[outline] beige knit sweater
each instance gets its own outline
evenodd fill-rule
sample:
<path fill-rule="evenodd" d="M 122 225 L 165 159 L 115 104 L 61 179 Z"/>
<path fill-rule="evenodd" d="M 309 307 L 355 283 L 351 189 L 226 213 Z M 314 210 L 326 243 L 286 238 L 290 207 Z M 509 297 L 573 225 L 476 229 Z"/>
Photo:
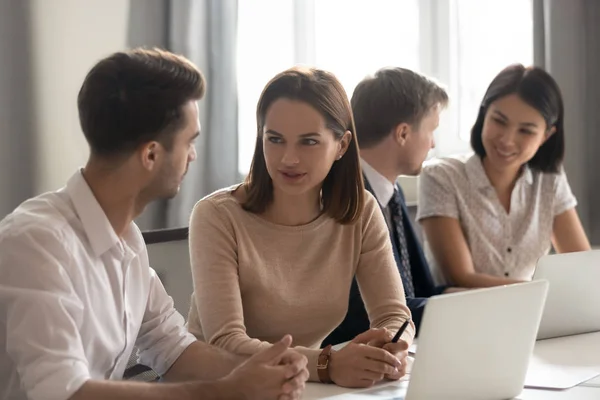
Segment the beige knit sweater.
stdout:
<path fill-rule="evenodd" d="M 320 343 L 344 318 L 347 311 L 350 287 L 355 273 L 372 327 L 386 327 L 395 331 L 411 315 L 406 305 L 401 279 L 396 266 L 386 224 L 375 199 L 370 193 L 365 192 L 366 201 L 362 216 L 356 224 L 342 225 L 324 214 L 308 224 L 300 226 L 282 226 L 267 221 L 258 215 L 245 211 L 233 195 L 233 187 L 214 192 L 197 203 L 192 213 L 190 225 L 190 245 L 192 272 L 195 289 L 188 321 L 188 329 L 201 340 L 238 354 L 253 354 L 289 333 L 293 336 L 293 347 L 308 357 L 311 380 L 318 380 L 316 369 Z M 412 323 L 402 338 L 411 344 L 414 334 Z"/>

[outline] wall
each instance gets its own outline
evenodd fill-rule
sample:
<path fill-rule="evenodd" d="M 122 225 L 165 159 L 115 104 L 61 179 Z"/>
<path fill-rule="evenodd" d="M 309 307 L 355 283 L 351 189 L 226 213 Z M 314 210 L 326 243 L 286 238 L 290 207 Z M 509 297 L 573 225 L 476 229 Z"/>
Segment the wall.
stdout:
<path fill-rule="evenodd" d="M 29 71 L 30 55 L 28 44 L 30 42 L 29 5 L 27 1 L 0 1 L 0 162 L 0 218 L 10 212 L 23 200 L 33 195 L 34 191 L 33 179 L 34 171 L 33 164 L 34 156 L 32 115 L 34 111 L 31 106 L 32 88 Z"/>
<path fill-rule="evenodd" d="M 565 105 L 565 135 L 566 142 L 565 167 L 571 187 L 579 202 L 578 211 L 588 234 L 591 226 L 589 194 L 590 192 L 588 174 L 586 170 L 586 139 L 589 134 L 590 126 L 587 122 L 585 105 L 586 79 L 585 71 L 586 67 L 586 51 L 584 42 L 585 34 L 585 12 L 586 6 L 584 1 L 572 1 L 548 0 L 546 4 L 546 35 L 545 48 L 546 66 L 550 73 L 554 76 L 561 88 Z"/>
<path fill-rule="evenodd" d="M 101 58 L 115 51 L 125 49 L 127 42 L 127 28 L 129 13 L 129 2 L 124 0 L 30 0 L 32 67 L 34 95 L 33 109 L 37 110 L 35 121 L 35 128 L 37 143 L 35 178 L 35 191 L 39 193 L 61 187 L 77 168 L 85 163 L 88 155 L 88 148 L 79 126 L 76 101 L 79 88 L 88 70 Z"/>

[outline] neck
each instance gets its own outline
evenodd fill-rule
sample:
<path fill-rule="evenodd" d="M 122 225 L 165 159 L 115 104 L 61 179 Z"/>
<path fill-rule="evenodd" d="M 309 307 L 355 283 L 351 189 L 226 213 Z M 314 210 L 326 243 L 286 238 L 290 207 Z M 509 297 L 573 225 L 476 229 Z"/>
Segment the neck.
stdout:
<path fill-rule="evenodd" d="M 360 150 L 360 155 L 363 160 L 366 161 L 369 165 L 394 185 L 399 175 L 402 175 L 403 172 L 398 170 L 398 166 L 393 163 L 397 160 L 397 158 L 387 154 L 377 146 L 372 148 Z"/>
<path fill-rule="evenodd" d="M 502 169 L 494 168 L 489 162 L 489 158 L 484 157 L 482 161 L 484 170 L 493 187 L 500 193 L 511 193 L 521 172 L 521 167 Z"/>
<path fill-rule="evenodd" d="M 90 160 L 83 170 L 83 175 L 93 194 L 106 215 L 117 236 L 121 237 L 131 223 L 143 210 L 147 202 L 140 199 L 140 192 L 135 184 L 131 183 L 136 181 L 127 170 L 124 166 L 115 167 L 109 166 L 104 162 L 92 161 Z"/>
<path fill-rule="evenodd" d="M 293 226 L 298 226 L 307 224 L 316 219 L 321 214 L 320 195 L 320 190 L 313 190 L 308 193 L 300 195 L 291 195 L 275 188 L 273 190 L 273 201 L 267 210 L 263 215 L 267 220 L 280 225 Z"/>

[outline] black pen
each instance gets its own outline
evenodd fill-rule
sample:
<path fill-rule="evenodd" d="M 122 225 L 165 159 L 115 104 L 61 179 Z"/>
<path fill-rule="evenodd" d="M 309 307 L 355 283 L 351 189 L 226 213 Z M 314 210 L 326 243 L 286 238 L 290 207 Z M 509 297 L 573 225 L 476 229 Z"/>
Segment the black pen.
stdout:
<path fill-rule="evenodd" d="M 397 343 L 400 338 L 400 337 L 404 332 L 408 326 L 410 322 L 410 318 L 408 319 L 407 319 L 399 329 L 391 341 L 391 343 Z"/>

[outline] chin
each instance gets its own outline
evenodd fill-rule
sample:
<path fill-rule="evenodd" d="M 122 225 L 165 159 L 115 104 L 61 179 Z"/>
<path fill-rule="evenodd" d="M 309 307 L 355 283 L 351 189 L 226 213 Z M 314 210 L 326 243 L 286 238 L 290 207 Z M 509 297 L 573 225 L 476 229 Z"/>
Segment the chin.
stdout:
<path fill-rule="evenodd" d="M 177 186 L 177 188 L 166 191 L 163 196 L 160 197 L 163 199 L 170 200 L 177 196 L 177 195 L 180 191 L 180 186 Z"/>
<path fill-rule="evenodd" d="M 309 193 L 315 189 L 315 185 L 312 185 L 308 183 L 300 184 L 290 184 L 278 182 L 274 182 L 274 185 L 277 190 L 287 195 L 294 196 L 301 196 L 305 194 Z"/>
<path fill-rule="evenodd" d="M 417 176 L 421 173 L 423 168 L 422 164 L 414 168 L 412 172 L 406 175 L 411 176 Z"/>

